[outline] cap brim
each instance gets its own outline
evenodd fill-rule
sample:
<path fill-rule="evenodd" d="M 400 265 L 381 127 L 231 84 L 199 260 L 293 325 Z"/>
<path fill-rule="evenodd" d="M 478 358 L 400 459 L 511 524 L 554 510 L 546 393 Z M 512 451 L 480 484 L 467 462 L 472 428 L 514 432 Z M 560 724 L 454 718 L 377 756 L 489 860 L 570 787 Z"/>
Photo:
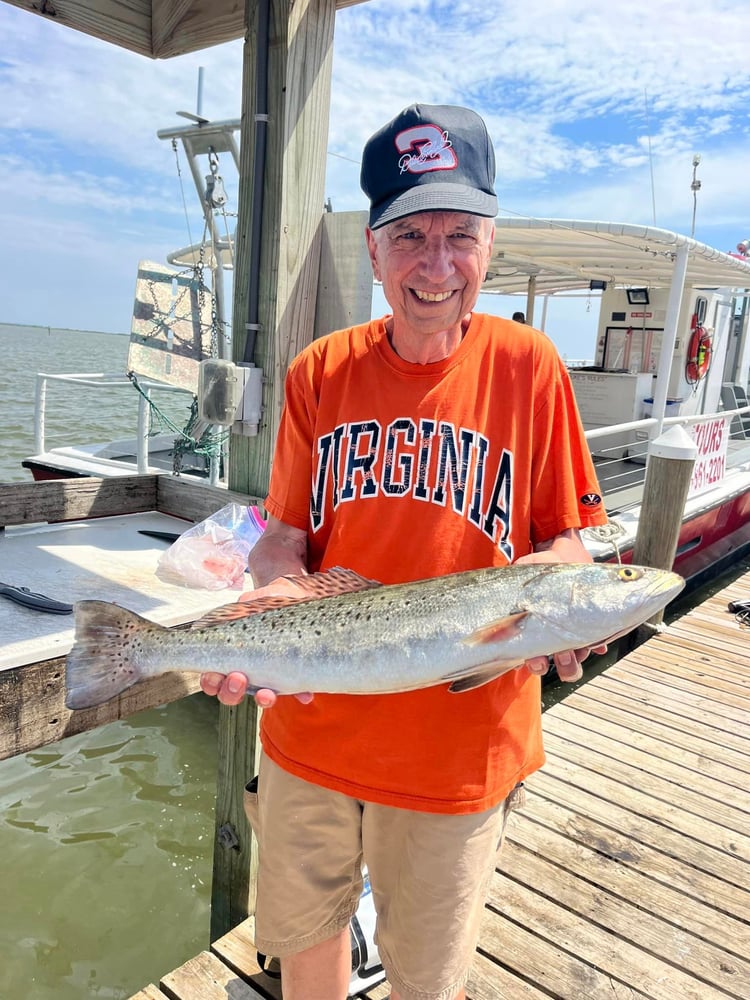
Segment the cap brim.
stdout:
<path fill-rule="evenodd" d="M 375 229 L 409 215 L 429 211 L 454 211 L 494 218 L 498 211 L 497 195 L 454 183 L 444 183 L 434 182 L 409 189 L 372 207 L 369 216 L 369 229 Z"/>

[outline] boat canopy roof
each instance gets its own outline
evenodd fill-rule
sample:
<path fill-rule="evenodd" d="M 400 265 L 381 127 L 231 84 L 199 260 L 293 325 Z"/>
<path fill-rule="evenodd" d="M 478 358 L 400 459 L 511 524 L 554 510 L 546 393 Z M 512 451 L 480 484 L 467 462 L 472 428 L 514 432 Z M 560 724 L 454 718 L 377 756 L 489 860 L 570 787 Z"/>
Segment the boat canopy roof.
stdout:
<path fill-rule="evenodd" d="M 576 290 L 591 290 L 591 281 L 632 287 L 667 287 L 671 285 L 676 253 L 680 247 L 688 247 L 686 285 L 705 288 L 720 287 L 750 289 L 750 259 L 719 251 L 686 236 L 654 227 L 621 223 L 518 217 L 495 219 L 496 230 L 494 246 L 484 290 L 510 294 L 528 292 L 530 278 L 534 276 L 534 291 L 537 296 Z"/>

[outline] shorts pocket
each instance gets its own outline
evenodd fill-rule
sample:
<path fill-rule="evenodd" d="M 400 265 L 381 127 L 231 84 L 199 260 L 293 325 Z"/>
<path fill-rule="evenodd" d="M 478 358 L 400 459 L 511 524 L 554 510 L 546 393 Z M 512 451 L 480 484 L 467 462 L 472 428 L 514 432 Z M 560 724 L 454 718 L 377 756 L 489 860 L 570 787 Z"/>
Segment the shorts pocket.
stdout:
<path fill-rule="evenodd" d="M 506 835 L 508 822 L 510 814 L 515 810 L 523 808 L 526 802 L 526 790 L 523 782 L 519 782 L 511 791 L 502 805 L 501 810 L 501 827 L 497 847 L 498 852 L 502 849 Z"/>
<path fill-rule="evenodd" d="M 259 835 L 259 813 L 258 790 L 258 776 L 256 775 L 247 784 L 244 791 L 243 802 L 244 810 L 251 827 L 257 838 Z"/>

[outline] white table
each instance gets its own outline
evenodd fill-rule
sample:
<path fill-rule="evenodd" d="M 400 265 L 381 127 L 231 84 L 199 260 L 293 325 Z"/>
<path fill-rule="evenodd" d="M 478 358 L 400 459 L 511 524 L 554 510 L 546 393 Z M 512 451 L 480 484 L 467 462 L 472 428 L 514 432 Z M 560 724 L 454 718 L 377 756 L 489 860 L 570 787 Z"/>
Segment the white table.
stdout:
<path fill-rule="evenodd" d="M 0 533 L 0 581 L 67 603 L 90 599 L 112 601 L 165 625 L 172 625 L 195 619 L 215 607 L 235 601 L 243 589 L 232 588 L 211 591 L 180 586 L 161 581 L 155 574 L 158 559 L 170 544 L 138 534 L 139 529 L 183 532 L 192 526 L 190 522 L 157 512 L 140 512 L 132 514 L 48 524 L 10 526 Z M 73 644 L 73 615 L 52 614 L 26 608 L 0 595 L 0 671 L 65 655 Z M 248 574 L 245 590 L 252 585 Z"/>

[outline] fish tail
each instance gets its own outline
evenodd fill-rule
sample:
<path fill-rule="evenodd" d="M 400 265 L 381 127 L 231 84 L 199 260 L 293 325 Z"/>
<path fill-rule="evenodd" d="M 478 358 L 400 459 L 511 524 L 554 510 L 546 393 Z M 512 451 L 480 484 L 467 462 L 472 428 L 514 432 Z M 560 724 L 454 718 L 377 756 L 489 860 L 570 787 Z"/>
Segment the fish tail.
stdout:
<path fill-rule="evenodd" d="M 75 605 L 75 642 L 67 658 L 66 673 L 66 706 L 70 709 L 81 709 L 97 706 L 118 695 L 149 674 L 143 670 L 143 644 L 140 637 L 144 629 L 159 627 L 132 612 L 110 603 L 98 601 L 82 601 Z"/>

